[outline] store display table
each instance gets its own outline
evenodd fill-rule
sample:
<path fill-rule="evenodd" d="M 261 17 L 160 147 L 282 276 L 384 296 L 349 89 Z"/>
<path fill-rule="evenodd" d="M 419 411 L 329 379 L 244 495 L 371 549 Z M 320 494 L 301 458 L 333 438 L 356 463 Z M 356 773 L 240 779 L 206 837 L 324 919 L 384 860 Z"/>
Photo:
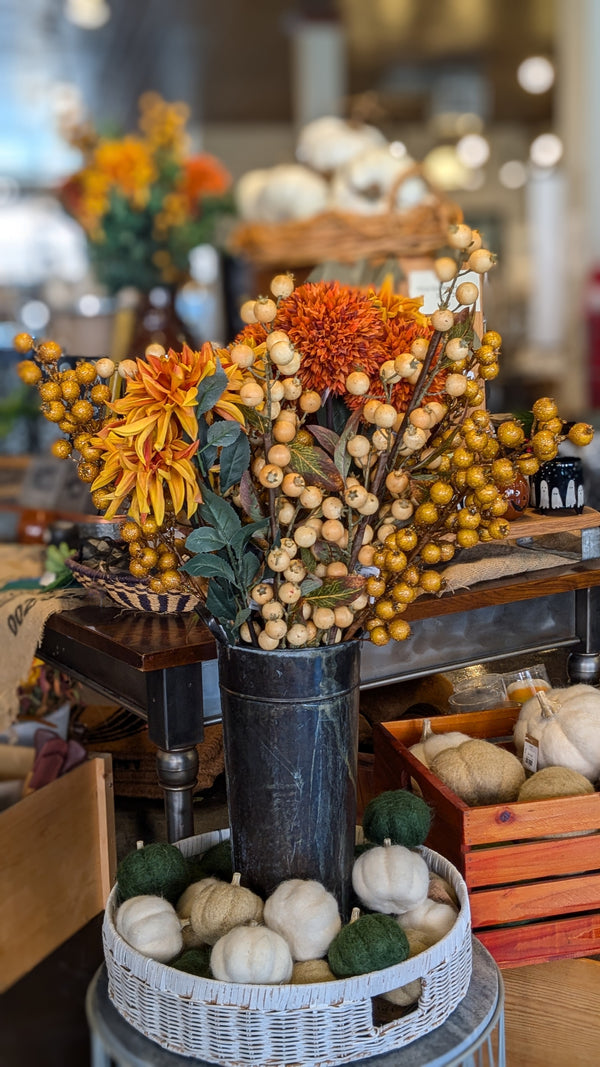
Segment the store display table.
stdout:
<path fill-rule="evenodd" d="M 164 615 L 135 612 L 116 607 L 106 598 L 92 595 L 88 605 L 50 617 L 37 653 L 43 660 L 84 682 L 114 703 L 122 704 L 147 719 L 149 739 L 157 746 L 157 775 L 164 792 L 168 839 L 174 841 L 193 835 L 192 793 L 198 770 L 197 746 L 203 739 L 203 724 L 220 720 L 220 704 L 214 639 L 196 614 Z M 560 520 L 527 516 L 514 522 L 512 539 L 523 543 L 540 534 L 581 531 L 581 560 L 566 560 L 565 565 L 485 582 L 443 597 L 424 596 L 408 607 L 405 618 L 413 625 L 414 636 L 407 645 L 391 642 L 382 649 L 366 643 L 361 657 L 361 687 L 377 686 L 471 663 L 488 662 L 503 655 L 567 646 L 575 650 L 572 657 L 582 674 L 571 674 L 572 681 L 594 680 L 584 672 L 599 669 L 600 629 L 600 513 L 586 508 L 583 515 Z"/>
<path fill-rule="evenodd" d="M 501 974 L 492 957 L 477 939 L 473 939 L 473 972 L 467 995 L 446 1022 L 427 1035 L 393 1052 L 352 1063 L 351 1067 L 500 1067 L 505 1067 L 504 1020 L 504 992 Z M 140 1033 L 124 1020 L 109 1000 L 106 967 L 101 966 L 87 990 L 86 1011 L 91 1034 L 91 1067 L 207 1067 L 205 1062 L 167 1051 Z"/>

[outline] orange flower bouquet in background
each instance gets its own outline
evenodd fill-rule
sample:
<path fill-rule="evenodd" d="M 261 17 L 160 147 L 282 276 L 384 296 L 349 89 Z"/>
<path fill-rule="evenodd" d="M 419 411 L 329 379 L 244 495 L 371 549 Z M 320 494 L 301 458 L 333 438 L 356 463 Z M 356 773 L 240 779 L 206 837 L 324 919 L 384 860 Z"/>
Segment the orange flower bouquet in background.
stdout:
<path fill-rule="evenodd" d="M 139 132 L 118 138 L 102 137 L 89 126 L 68 130 L 66 134 L 71 143 L 83 152 L 83 166 L 62 186 L 61 199 L 66 209 L 82 226 L 87 236 L 91 261 L 101 282 L 113 293 L 127 285 L 146 291 L 157 285 L 176 285 L 188 277 L 188 254 L 197 244 L 214 242 L 216 222 L 221 215 L 232 210 L 230 193 L 231 177 L 219 160 L 206 153 L 190 156 L 186 131 L 189 109 L 184 103 L 167 103 L 157 93 L 149 92 L 140 97 Z"/>
<path fill-rule="evenodd" d="M 506 490 L 520 473 L 530 475 L 555 455 L 568 430 L 551 397 L 536 401 L 528 429 L 516 418 L 494 419 L 485 408 L 485 383 L 498 375 L 501 339 L 494 329 L 477 336 L 474 325 L 479 286 L 472 278 L 486 273 L 496 260 L 466 224 L 450 227 L 447 248 L 434 264 L 440 283 L 438 309 L 423 315 L 418 302 L 396 294 L 388 280 L 377 290 L 329 282 L 309 282 L 296 288 L 286 273 L 272 278 L 270 295 L 247 301 L 240 310 L 245 327 L 225 349 L 206 343 L 197 351 L 174 351 L 153 344 L 135 360 L 64 363 L 58 346 L 20 334 L 14 345 L 27 358 L 19 365 L 22 379 L 38 386 L 44 414 L 65 433 L 52 448 L 58 456 L 76 456 L 80 477 L 91 485 L 94 504 L 106 517 L 128 514 L 120 529 L 129 575 L 155 594 L 182 590 L 194 597 L 198 610 L 222 640 L 271 650 L 332 644 L 364 633 L 378 646 L 411 633 L 403 613 L 419 594 L 444 594 L 443 568 L 456 553 L 508 535 Z M 592 440 L 592 428 L 579 422 L 568 429 L 569 440 L 581 446 Z"/>

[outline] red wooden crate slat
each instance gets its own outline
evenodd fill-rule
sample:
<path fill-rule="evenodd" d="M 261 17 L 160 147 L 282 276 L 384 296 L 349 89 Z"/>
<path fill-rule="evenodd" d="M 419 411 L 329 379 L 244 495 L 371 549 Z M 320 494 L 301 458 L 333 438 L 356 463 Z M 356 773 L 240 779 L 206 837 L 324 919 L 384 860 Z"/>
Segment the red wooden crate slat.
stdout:
<path fill-rule="evenodd" d="M 536 919 L 551 915 L 556 916 L 597 908 L 600 900 L 600 873 L 567 878 L 554 878 L 549 880 L 471 891 L 470 899 L 473 928 L 498 924 L 519 922 Z"/>
<path fill-rule="evenodd" d="M 513 883 L 530 879 L 575 874 L 585 871 L 600 870 L 600 833 L 562 839 L 553 841 L 533 841 L 522 844 L 505 845 L 495 848 L 470 850 L 463 854 L 464 874 L 469 888 L 497 885 L 508 882 Z"/>
<path fill-rule="evenodd" d="M 474 931 L 477 937 L 494 957 L 500 968 L 520 967 L 560 959 L 586 956 L 597 952 L 600 941 L 600 911 L 595 911 L 582 916 L 550 920 L 511 927 L 501 927 Z"/>

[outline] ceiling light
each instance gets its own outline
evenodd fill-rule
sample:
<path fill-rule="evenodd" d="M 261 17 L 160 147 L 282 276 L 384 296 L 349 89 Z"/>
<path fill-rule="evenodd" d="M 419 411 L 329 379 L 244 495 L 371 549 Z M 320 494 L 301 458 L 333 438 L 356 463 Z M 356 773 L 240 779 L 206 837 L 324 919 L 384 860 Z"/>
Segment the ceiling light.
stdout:
<path fill-rule="evenodd" d="M 526 165 L 522 162 L 518 160 L 511 160 L 506 162 L 500 167 L 498 176 L 500 182 L 505 188 L 512 189 L 518 189 L 526 184 L 528 173 Z"/>
<path fill-rule="evenodd" d="M 471 168 L 477 168 L 483 166 L 489 158 L 490 154 L 490 147 L 488 141 L 484 137 L 479 134 L 471 133 L 461 138 L 456 145 L 456 151 L 459 158 L 464 165 Z"/>
<path fill-rule="evenodd" d="M 555 166 L 561 158 L 563 153 L 563 146 L 562 142 L 558 136 L 551 133 L 539 135 L 533 142 L 530 147 L 530 157 L 532 162 L 537 166 L 547 168 Z"/>
<path fill-rule="evenodd" d="M 74 24 L 83 29 L 98 29 L 105 25 L 111 17 L 111 10 L 105 0 L 65 0 L 64 11 L 65 17 Z"/>
<path fill-rule="evenodd" d="M 524 90 L 532 94 L 541 94 L 549 90 L 554 83 L 555 73 L 553 64 L 546 58 L 542 56 L 530 56 L 519 65 L 517 72 L 517 80 Z"/>

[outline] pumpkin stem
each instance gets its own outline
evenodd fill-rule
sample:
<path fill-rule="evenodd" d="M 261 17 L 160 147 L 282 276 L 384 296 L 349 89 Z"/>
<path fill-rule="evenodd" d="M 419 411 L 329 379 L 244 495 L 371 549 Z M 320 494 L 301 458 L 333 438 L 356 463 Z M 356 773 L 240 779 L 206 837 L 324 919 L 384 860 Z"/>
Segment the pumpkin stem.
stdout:
<path fill-rule="evenodd" d="M 387 837 L 383 839 L 383 847 L 387 848 L 391 847 L 392 843 L 391 838 Z"/>
<path fill-rule="evenodd" d="M 136 841 L 136 848 L 137 850 L 141 850 L 144 846 L 144 842 L 143 840 L 140 840 Z"/>
<path fill-rule="evenodd" d="M 423 722 L 421 736 L 421 742 L 426 741 L 433 733 L 431 719 L 426 718 Z"/>
<path fill-rule="evenodd" d="M 362 910 L 358 907 L 354 907 L 352 910 L 350 920 L 350 924 L 356 922 L 359 918 Z"/>
<path fill-rule="evenodd" d="M 555 715 L 555 711 L 549 699 L 543 691 L 538 691 L 536 695 L 541 707 L 543 718 L 550 718 Z"/>
<path fill-rule="evenodd" d="M 234 886 L 240 886 L 241 880 L 241 873 L 239 872 L 235 872 L 232 879 L 231 884 Z"/>

